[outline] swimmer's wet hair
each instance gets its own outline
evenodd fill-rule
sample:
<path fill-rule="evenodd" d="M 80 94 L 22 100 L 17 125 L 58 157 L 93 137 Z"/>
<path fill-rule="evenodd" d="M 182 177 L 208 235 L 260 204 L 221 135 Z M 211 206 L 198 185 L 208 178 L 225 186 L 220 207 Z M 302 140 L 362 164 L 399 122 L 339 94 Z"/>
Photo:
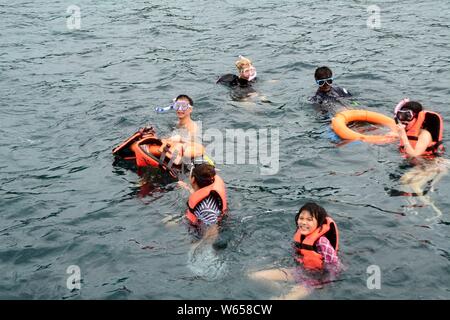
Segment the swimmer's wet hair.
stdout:
<path fill-rule="evenodd" d="M 178 96 L 176 96 L 178 97 L 174 100 L 177 101 L 181 99 L 185 99 L 188 100 L 190 105 L 193 106 L 194 104 L 192 98 L 191 99 L 188 95 L 182 94 Z"/>
<path fill-rule="evenodd" d="M 332 73 L 331 69 L 325 66 L 324 66 L 317 68 L 315 71 L 315 79 L 317 80 L 324 79 L 332 77 Z"/>
<path fill-rule="evenodd" d="M 315 218 L 316 219 L 318 223 L 318 227 L 321 227 L 325 222 L 328 215 L 325 209 L 316 203 L 312 202 L 310 202 L 303 205 L 298 212 L 295 217 L 295 223 L 297 226 L 297 222 L 300 215 L 302 211 L 306 211 L 310 212 L 311 216 Z"/>
<path fill-rule="evenodd" d="M 411 101 L 406 103 L 402 106 L 401 110 L 405 110 L 406 109 L 410 110 L 416 115 L 423 110 L 423 109 L 422 105 L 418 102 L 414 101 Z"/>
<path fill-rule="evenodd" d="M 213 166 L 209 164 L 206 163 L 198 165 L 193 169 L 192 175 L 194 178 L 198 186 L 201 188 L 208 186 L 214 183 L 215 179 L 216 172 L 214 166 Z"/>
<path fill-rule="evenodd" d="M 241 56 L 239 56 L 239 58 L 235 63 L 236 66 L 238 70 L 241 70 L 244 66 L 248 65 L 252 65 L 252 61 L 249 59 L 245 57 Z"/>

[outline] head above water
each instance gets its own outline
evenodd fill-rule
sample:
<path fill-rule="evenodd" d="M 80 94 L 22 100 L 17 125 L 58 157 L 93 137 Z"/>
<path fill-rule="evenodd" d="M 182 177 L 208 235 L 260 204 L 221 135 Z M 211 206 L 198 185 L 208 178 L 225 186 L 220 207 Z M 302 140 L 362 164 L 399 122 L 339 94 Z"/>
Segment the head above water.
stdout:
<path fill-rule="evenodd" d="M 398 120 L 407 126 L 407 129 L 411 127 L 415 122 L 416 118 L 417 120 L 418 115 L 423 109 L 422 105 L 418 102 L 414 101 L 409 101 L 405 103 L 404 103 L 402 107 L 397 111 L 396 116 Z"/>
<path fill-rule="evenodd" d="M 409 101 L 402 106 L 401 110 L 411 110 L 414 114 L 415 116 L 419 115 L 417 114 L 423 110 L 423 106 L 418 102 L 414 101 Z"/>
<path fill-rule="evenodd" d="M 184 101 L 188 102 L 192 107 L 194 104 L 193 100 L 188 95 L 182 94 L 180 96 L 179 94 L 175 100 L 176 101 Z"/>
<path fill-rule="evenodd" d="M 239 76 L 240 78 L 245 79 L 250 81 L 254 79 L 256 76 L 256 69 L 253 65 L 251 60 L 245 57 L 241 56 L 239 56 L 239 58 L 235 63 L 237 70 L 238 68 Z"/>
<path fill-rule="evenodd" d="M 216 170 L 215 172 L 215 167 L 207 163 L 204 163 L 194 166 L 190 177 L 191 180 L 191 184 L 195 187 L 202 188 L 211 185 L 215 180 Z"/>
<path fill-rule="evenodd" d="M 191 99 L 188 95 L 182 94 L 181 94 L 174 100 L 174 104 L 177 115 L 180 120 L 190 116 L 192 112 L 193 106 L 194 104 L 192 98 Z"/>
<path fill-rule="evenodd" d="M 298 212 L 295 217 L 295 222 L 298 228 L 304 226 L 305 230 L 305 234 L 308 234 L 312 232 L 316 229 L 321 227 L 326 221 L 328 215 L 325 209 L 316 203 L 310 202 L 302 206 Z"/>
<path fill-rule="evenodd" d="M 324 66 L 317 68 L 315 71 L 315 78 L 316 82 L 319 86 L 319 90 L 323 92 L 327 92 L 331 90 L 331 86 L 333 75 L 331 69 L 325 66 Z"/>

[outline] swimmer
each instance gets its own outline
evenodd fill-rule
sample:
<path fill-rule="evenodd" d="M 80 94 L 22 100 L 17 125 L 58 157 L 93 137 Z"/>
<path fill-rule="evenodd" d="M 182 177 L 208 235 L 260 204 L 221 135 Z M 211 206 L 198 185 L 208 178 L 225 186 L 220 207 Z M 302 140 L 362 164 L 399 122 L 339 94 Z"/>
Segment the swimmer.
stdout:
<path fill-rule="evenodd" d="M 227 263 L 217 253 L 218 246 L 216 241 L 219 235 L 219 226 L 223 218 L 227 213 L 227 199 L 225 185 L 223 181 L 216 173 L 215 167 L 204 161 L 200 161 L 192 166 L 190 174 L 190 186 L 182 181 L 177 182 L 180 186 L 186 189 L 191 193 L 188 200 L 185 217 L 189 224 L 191 230 L 196 237 L 201 239 L 193 244 L 188 254 L 188 266 L 194 274 L 208 280 L 218 279 L 226 274 Z"/>
<path fill-rule="evenodd" d="M 216 83 L 223 84 L 230 87 L 237 87 L 235 86 L 244 87 L 250 87 L 256 82 L 256 78 L 257 74 L 256 69 L 253 65 L 251 60 L 240 55 L 239 58 L 235 63 L 237 70 L 238 68 L 239 75 L 230 74 L 226 74 L 222 76 L 218 79 Z"/>
<path fill-rule="evenodd" d="M 429 205 L 437 214 L 435 218 L 442 216 L 442 211 L 434 204 L 429 195 L 425 195 L 425 188 L 429 187 L 432 189 L 436 183 L 442 179 L 448 172 L 448 161 L 438 156 L 442 154 L 444 150 L 442 142 L 443 132 L 443 121 L 441 116 L 437 113 L 423 109 L 420 103 L 405 98 L 398 103 L 394 111 L 400 143 L 400 150 L 410 161 L 415 166 L 401 177 L 400 182 L 406 187 L 426 205 Z"/>
<path fill-rule="evenodd" d="M 437 155 L 443 151 L 442 139 L 443 133 L 443 121 L 441 116 L 437 113 L 423 109 L 420 103 L 403 99 L 396 107 L 394 112 L 397 123 L 397 127 L 400 140 L 400 151 L 410 157 L 427 156 Z"/>
<path fill-rule="evenodd" d="M 312 288 L 323 284 L 325 279 L 316 280 L 316 279 L 309 277 L 315 274 L 323 275 L 325 270 L 329 278 L 327 281 L 334 279 L 341 268 L 341 264 L 337 254 L 339 238 L 336 224 L 328 215 L 324 208 L 315 203 L 306 203 L 299 211 L 295 217 L 295 221 L 297 229 L 294 235 L 294 247 L 297 254 L 296 260 L 300 265 L 294 268 L 285 268 L 264 270 L 250 273 L 249 275 L 250 279 L 266 281 L 279 286 L 280 282 L 291 283 L 296 283 L 289 293 L 276 298 L 277 299 L 295 300 L 304 298 L 310 293 Z"/>
<path fill-rule="evenodd" d="M 195 141 L 198 134 L 198 126 L 196 122 L 191 119 L 191 115 L 193 110 L 194 102 L 189 96 L 182 94 L 177 97 L 174 102 L 170 107 L 175 110 L 178 118 L 177 128 L 180 133 L 175 134 L 168 139 L 174 142 L 182 142 L 188 140 L 193 140 Z"/>
<path fill-rule="evenodd" d="M 182 160 L 182 155 L 188 154 L 192 154 L 192 157 L 201 156 L 204 152 L 204 147 L 199 143 L 201 142 L 199 126 L 196 122 L 191 119 L 191 115 L 193 110 L 193 100 L 189 96 L 182 94 L 177 97 L 172 104 L 165 108 L 156 108 L 155 111 L 160 112 L 164 112 L 173 109 L 175 110 L 178 118 L 178 122 L 176 128 L 170 137 L 160 140 L 164 143 L 160 148 L 160 152 L 164 152 L 168 150 L 173 154 L 178 154 L 174 161 L 175 164 L 180 164 Z"/>
<path fill-rule="evenodd" d="M 339 102 L 339 98 L 345 98 L 353 96 L 346 89 L 332 84 L 334 80 L 332 72 L 330 68 L 324 66 L 316 69 L 315 72 L 315 80 L 317 85 L 319 86 L 314 96 L 309 98 L 309 101 L 315 104 L 322 105 L 329 103 Z M 343 105 L 339 109 L 333 110 L 333 113 L 337 113 L 344 110 L 349 109 Z"/>
<path fill-rule="evenodd" d="M 222 179 L 216 173 L 215 167 L 206 162 L 192 167 L 190 176 L 191 192 L 188 202 L 188 209 L 186 212 L 186 217 L 193 226 L 204 226 L 209 227 L 217 224 L 227 212 L 227 203 L 225 185 Z"/>
<path fill-rule="evenodd" d="M 234 63 L 238 71 L 238 75 L 232 74 L 226 74 L 222 76 L 218 79 L 216 83 L 222 84 L 229 87 L 233 89 L 232 92 L 232 96 L 233 100 L 242 101 L 247 101 L 254 98 L 259 97 L 261 102 L 271 102 L 264 96 L 259 94 L 253 87 L 257 80 L 257 74 L 256 69 L 253 65 L 251 60 L 243 56 L 239 56 L 239 59 Z"/>

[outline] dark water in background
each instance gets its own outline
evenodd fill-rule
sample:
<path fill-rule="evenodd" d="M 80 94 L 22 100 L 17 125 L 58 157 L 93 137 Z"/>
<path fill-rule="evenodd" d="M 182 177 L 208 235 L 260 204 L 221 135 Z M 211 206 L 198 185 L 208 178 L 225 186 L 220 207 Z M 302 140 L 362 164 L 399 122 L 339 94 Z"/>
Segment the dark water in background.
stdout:
<path fill-rule="evenodd" d="M 278 293 L 246 279 L 246 270 L 293 266 L 290 251 L 294 214 L 305 201 L 314 200 L 322 204 L 337 221 L 341 234 L 341 257 L 347 268 L 338 281 L 310 295 L 314 299 L 373 299 L 450 298 L 450 221 L 448 213 L 450 181 L 446 175 L 428 195 L 444 215 L 436 221 L 425 221 L 435 214 L 431 206 L 411 206 L 417 198 L 392 196 L 391 189 L 401 189 L 399 178 L 407 170 L 394 145 L 378 146 L 356 143 L 338 147 L 327 137 L 328 120 L 318 116 L 306 99 L 316 90 L 312 74 L 318 65 L 332 66 L 338 84 L 343 85 L 372 110 L 389 114 L 398 100 L 406 95 L 441 113 L 448 128 L 450 37 L 449 22 L 450 4 L 447 0 L 417 1 L 260 1 L 253 3 L 234 1 L 171 1 L 77 1 L 81 9 L 81 30 L 71 31 L 66 28 L 66 9 L 72 1 L 21 1 L 0 3 L 0 104 L 2 113 L 0 131 L 0 298 L 49 299 L 95 298 L 166 299 L 265 299 Z M 203 128 L 280 128 L 280 171 L 275 176 L 261 176 L 256 165 L 220 165 L 220 170 L 229 190 L 230 216 L 222 235 L 228 246 L 219 251 L 218 277 L 198 277 L 203 255 L 193 261 L 189 253 L 193 238 L 182 224 L 167 229 L 160 221 L 168 214 L 182 215 L 187 194 L 153 173 L 147 180 L 149 190 L 141 188 L 137 173 L 114 164 L 110 149 L 145 123 L 156 124 L 160 133 L 168 133 L 176 120 L 175 114 L 154 115 L 151 106 L 165 104 L 179 93 L 187 93 L 195 99 L 194 119 L 203 121 Z M 234 62 L 240 53 L 253 59 L 261 81 L 258 87 L 273 103 L 246 106 L 230 100 L 228 90 L 213 83 L 220 74 L 234 72 Z M 66 289 L 67 266 L 79 265 L 83 281 L 80 292 Z M 379 265 L 382 272 L 382 290 L 369 290 L 366 286 L 368 265 Z M 373 30 L 366 27 L 368 5 L 381 6 L 381 29 Z"/>

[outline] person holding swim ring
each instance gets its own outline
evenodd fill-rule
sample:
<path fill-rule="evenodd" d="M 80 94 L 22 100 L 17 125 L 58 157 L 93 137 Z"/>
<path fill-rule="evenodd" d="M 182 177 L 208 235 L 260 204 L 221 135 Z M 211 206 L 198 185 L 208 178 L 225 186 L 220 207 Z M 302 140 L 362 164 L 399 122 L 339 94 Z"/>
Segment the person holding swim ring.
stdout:
<path fill-rule="evenodd" d="M 310 202 L 301 207 L 299 211 L 295 217 L 296 231 L 293 239 L 296 256 L 295 260 L 299 263 L 299 266 L 294 268 L 287 268 L 273 269 L 254 272 L 249 274 L 250 278 L 275 283 L 283 282 L 296 283 L 289 293 L 278 297 L 280 299 L 298 299 L 303 298 L 309 294 L 313 287 L 320 286 L 324 281 L 323 277 L 318 280 L 313 277 L 318 275 L 321 276 L 326 275 L 330 278 L 334 278 L 341 268 L 341 264 L 337 254 L 339 243 L 339 236 L 337 226 L 333 220 L 327 213 L 325 209 L 316 203 Z"/>
<path fill-rule="evenodd" d="M 426 156 L 432 156 L 440 154 L 443 150 L 442 140 L 443 136 L 443 121 L 441 116 L 437 113 L 423 109 L 422 105 L 418 102 L 407 99 L 403 99 L 396 107 L 394 112 L 400 140 L 400 151 L 411 157 Z"/>

